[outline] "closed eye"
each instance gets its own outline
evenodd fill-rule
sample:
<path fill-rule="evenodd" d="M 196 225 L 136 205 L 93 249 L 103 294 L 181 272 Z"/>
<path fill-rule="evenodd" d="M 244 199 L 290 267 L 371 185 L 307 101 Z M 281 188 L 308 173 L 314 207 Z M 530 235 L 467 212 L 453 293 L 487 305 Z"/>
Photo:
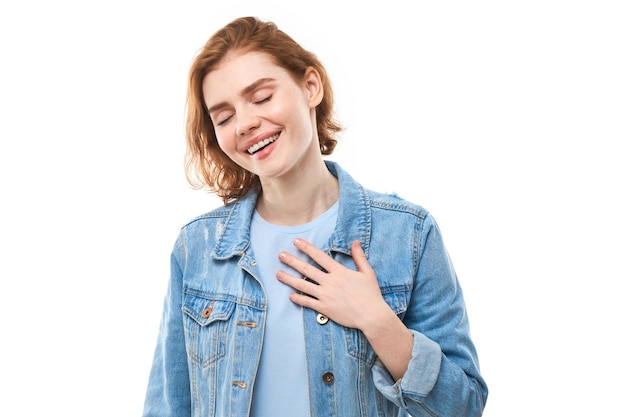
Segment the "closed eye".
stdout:
<path fill-rule="evenodd" d="M 270 95 L 262 99 L 254 102 L 255 105 L 262 104 L 270 101 L 272 97 L 272 95 Z"/>
<path fill-rule="evenodd" d="M 214 122 L 215 125 L 220 127 L 223 126 L 229 122 L 233 115 L 230 115 L 226 117 L 220 119 L 219 115 L 219 113 L 217 119 L 219 119 L 217 122 Z M 254 101 L 251 103 L 254 105 L 260 105 L 268 102 L 273 98 L 272 94 L 269 94 L 269 95 L 265 97 L 260 100 Z"/>
<path fill-rule="evenodd" d="M 233 116 L 230 116 L 226 118 L 221 120 L 216 123 L 217 126 L 222 126 L 226 124 L 232 117 Z"/>

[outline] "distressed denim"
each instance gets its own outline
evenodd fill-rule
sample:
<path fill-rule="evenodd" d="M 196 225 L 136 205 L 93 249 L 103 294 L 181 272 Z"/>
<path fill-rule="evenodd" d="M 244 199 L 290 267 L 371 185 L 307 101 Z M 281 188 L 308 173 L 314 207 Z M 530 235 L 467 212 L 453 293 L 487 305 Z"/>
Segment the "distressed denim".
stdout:
<path fill-rule="evenodd" d="M 477 353 L 470 336 L 468 318 L 461 288 L 434 219 L 425 209 L 394 196 L 377 193 L 363 188 L 335 163 L 328 161 L 327 168 L 339 179 L 340 193 L 338 220 L 332 237 L 324 250 L 340 263 L 355 269 L 350 253 L 351 242 L 360 240 L 378 279 L 384 299 L 415 336 L 412 357 L 403 379 L 395 382 L 379 361 L 364 335 L 356 329 L 346 328 L 331 321 L 319 323 L 315 312 L 306 308 L 303 315 L 312 417 L 395 416 L 481 416 L 487 397 L 487 387 L 480 373 Z M 145 401 L 144 416 L 248 417 L 263 339 L 263 331 L 267 304 L 263 287 L 259 281 L 254 254 L 249 249 L 249 225 L 258 194 L 252 192 L 239 200 L 194 219 L 182 228 L 171 255 L 171 274 Z"/>

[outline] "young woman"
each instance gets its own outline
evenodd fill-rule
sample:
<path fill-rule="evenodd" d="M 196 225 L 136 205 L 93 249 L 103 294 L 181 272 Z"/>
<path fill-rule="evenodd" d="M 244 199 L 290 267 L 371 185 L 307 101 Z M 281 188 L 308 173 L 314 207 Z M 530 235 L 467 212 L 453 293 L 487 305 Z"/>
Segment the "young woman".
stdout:
<path fill-rule="evenodd" d="M 397 197 L 366 190 L 336 164 L 323 158 L 333 152 L 340 126 L 333 118 L 333 93 L 325 70 L 319 60 L 271 23 L 248 17 L 233 21 L 213 35 L 196 58 L 190 71 L 187 128 L 189 180 L 195 185 L 208 187 L 222 197 L 225 205 L 193 220 L 183 227 L 173 250 L 171 277 L 145 403 L 144 416 L 253 416 L 257 417 L 398 416 L 481 416 L 488 395 L 472 341 L 462 292 L 433 217 L 425 209 Z"/>

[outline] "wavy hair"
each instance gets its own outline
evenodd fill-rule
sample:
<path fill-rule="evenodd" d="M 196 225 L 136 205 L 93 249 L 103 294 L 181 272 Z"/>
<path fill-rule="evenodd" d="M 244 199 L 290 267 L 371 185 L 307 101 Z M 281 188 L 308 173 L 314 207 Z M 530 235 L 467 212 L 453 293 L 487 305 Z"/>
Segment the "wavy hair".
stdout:
<path fill-rule="evenodd" d="M 323 99 L 316 109 L 317 126 L 320 150 L 323 155 L 331 155 L 337 143 L 336 135 L 342 130 L 342 126 L 334 119 L 334 101 L 332 87 L 325 68 L 314 54 L 306 50 L 281 30 L 272 22 L 266 22 L 254 17 L 243 17 L 235 20 L 216 32 L 207 42 L 196 56 L 191 66 L 188 82 L 186 132 L 187 151 L 185 157 L 185 170 L 187 179 L 194 189 L 207 188 L 218 195 L 225 204 L 244 195 L 253 188 L 260 186 L 258 176 L 244 169 L 232 161 L 219 147 L 212 122 L 205 104 L 202 85 L 204 79 L 220 62 L 230 50 L 256 51 L 265 53 L 272 57 L 276 64 L 287 70 L 297 80 L 302 80 L 308 67 L 313 67 L 320 75 L 323 87 Z"/>

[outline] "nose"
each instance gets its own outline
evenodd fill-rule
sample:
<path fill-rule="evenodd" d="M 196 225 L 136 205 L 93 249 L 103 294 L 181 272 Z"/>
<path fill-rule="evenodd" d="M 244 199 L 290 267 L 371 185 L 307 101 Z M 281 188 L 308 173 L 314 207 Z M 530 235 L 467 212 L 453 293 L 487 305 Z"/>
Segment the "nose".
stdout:
<path fill-rule="evenodd" d="M 236 135 L 242 136 L 247 134 L 260 126 L 260 118 L 251 112 L 239 111 L 237 114 Z"/>

